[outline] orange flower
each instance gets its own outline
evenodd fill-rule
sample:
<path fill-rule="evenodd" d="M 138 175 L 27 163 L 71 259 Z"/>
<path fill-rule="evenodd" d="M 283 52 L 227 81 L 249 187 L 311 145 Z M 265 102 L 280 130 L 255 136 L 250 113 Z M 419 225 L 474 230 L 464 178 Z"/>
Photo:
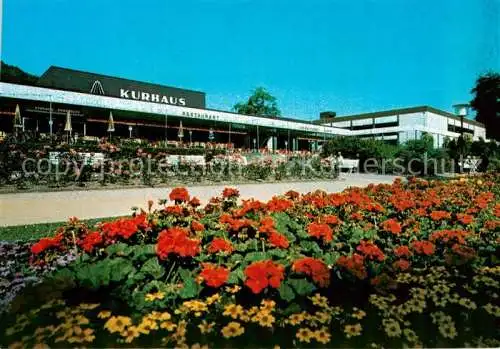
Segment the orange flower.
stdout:
<path fill-rule="evenodd" d="M 342 256 L 337 259 L 337 265 L 341 267 L 345 268 L 353 274 L 360 279 L 364 279 L 367 277 L 367 273 L 366 269 L 364 265 L 364 258 L 361 254 L 354 253 L 351 257 L 346 256 Z"/>
<path fill-rule="evenodd" d="M 402 229 L 400 223 L 395 219 L 388 219 L 381 223 L 381 226 L 383 230 L 389 232 L 393 234 L 398 235 L 401 233 Z"/>
<path fill-rule="evenodd" d="M 328 287 L 330 280 L 330 272 L 328 268 L 324 262 L 318 259 L 310 257 L 305 257 L 295 261 L 292 266 L 292 270 L 298 273 L 302 273 L 312 277 L 313 281 L 317 282 L 320 287 Z"/>
<path fill-rule="evenodd" d="M 430 214 L 431 219 L 435 221 L 437 221 L 451 218 L 451 214 L 449 212 L 443 211 L 432 211 Z"/>
<path fill-rule="evenodd" d="M 224 188 L 222 195 L 225 198 L 235 198 L 239 197 L 240 194 L 238 190 L 234 188 L 231 188 L 228 187 Z"/>
<path fill-rule="evenodd" d="M 193 231 L 198 232 L 205 230 L 205 226 L 201 223 L 195 220 L 193 220 L 191 224 L 191 229 L 192 227 Z"/>
<path fill-rule="evenodd" d="M 337 216 L 333 215 L 324 215 L 321 220 L 326 224 L 335 225 L 340 224 L 341 222 L 339 218 Z"/>
<path fill-rule="evenodd" d="M 285 211 L 290 208 L 293 207 L 293 202 L 287 199 L 282 199 L 277 197 L 273 197 L 267 204 L 266 207 L 269 212 L 281 212 Z"/>
<path fill-rule="evenodd" d="M 412 255 L 411 251 L 409 250 L 408 246 L 399 246 L 395 248 L 394 249 L 394 254 L 399 257 L 408 257 Z"/>
<path fill-rule="evenodd" d="M 200 241 L 196 239 L 191 239 L 187 230 L 179 227 L 174 227 L 164 230 L 159 234 L 156 248 L 156 252 L 160 259 L 167 259 L 170 254 L 176 254 L 182 257 L 192 257 L 196 255 L 200 252 Z"/>
<path fill-rule="evenodd" d="M 404 259 L 400 259 L 393 263 L 393 267 L 396 269 L 403 271 L 404 271 L 410 268 L 410 263 L 408 260 Z"/>
<path fill-rule="evenodd" d="M 435 253 L 435 246 L 432 242 L 428 241 L 413 241 L 412 246 L 412 247 L 417 254 L 421 254 L 429 256 Z"/>
<path fill-rule="evenodd" d="M 233 249 L 231 242 L 226 240 L 222 238 L 214 238 L 207 249 L 209 253 L 217 253 L 222 251 L 223 252 L 232 253 Z"/>
<path fill-rule="evenodd" d="M 202 263 L 203 268 L 201 272 L 200 271 L 200 276 L 205 282 L 208 286 L 212 287 L 217 288 L 221 286 L 226 283 L 229 277 L 230 272 L 228 268 L 216 266 L 210 263 Z"/>
<path fill-rule="evenodd" d="M 366 242 L 368 241 L 361 240 L 359 245 L 357 246 L 356 250 L 362 253 L 367 259 L 380 261 L 380 262 L 384 260 L 385 256 L 378 246 L 371 242 Z"/>
<path fill-rule="evenodd" d="M 474 218 L 472 215 L 459 213 L 458 215 L 457 213 L 457 220 L 462 223 L 462 224 L 467 225 L 471 224 L 474 220 Z"/>
<path fill-rule="evenodd" d="M 270 244 L 278 248 L 280 248 L 285 249 L 289 247 L 289 243 L 288 239 L 284 235 L 274 231 L 269 235 L 269 239 L 268 240 Z"/>
<path fill-rule="evenodd" d="M 284 277 L 284 267 L 270 260 L 262 261 L 255 262 L 251 264 L 245 268 L 245 274 L 246 276 L 245 285 L 251 289 L 253 293 L 258 294 L 263 290 L 268 287 L 279 288 Z"/>
<path fill-rule="evenodd" d="M 318 223 L 310 223 L 307 228 L 308 234 L 313 237 L 320 239 L 322 238 L 324 242 L 331 242 L 333 239 L 333 232 L 331 228 L 326 224 Z"/>
<path fill-rule="evenodd" d="M 178 188 L 174 188 L 169 195 L 170 200 L 174 201 L 178 203 L 181 202 L 185 202 L 189 201 L 190 196 L 186 188 L 182 187 L 176 187 Z"/>

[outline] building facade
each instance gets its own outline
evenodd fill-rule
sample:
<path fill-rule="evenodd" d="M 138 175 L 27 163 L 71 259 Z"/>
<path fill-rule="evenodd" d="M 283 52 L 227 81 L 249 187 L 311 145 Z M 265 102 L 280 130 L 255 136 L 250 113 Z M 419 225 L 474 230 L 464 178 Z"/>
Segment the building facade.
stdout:
<path fill-rule="evenodd" d="M 20 110 L 23 129 L 42 134 L 59 135 L 64 134 L 67 114 L 71 114 L 72 134 L 85 137 L 107 137 L 109 132 L 108 127 L 109 114 L 113 114 L 114 126 L 113 135 L 124 137 L 190 143 L 214 143 L 227 144 L 234 148 L 253 149 L 267 148 L 271 150 L 314 150 L 320 148 L 321 144 L 335 136 L 351 136 L 377 138 L 388 142 L 403 143 L 408 140 L 420 138 L 424 132 L 433 135 L 435 147 L 442 147 L 445 137 L 456 138 L 463 132 L 469 134 L 475 139 L 486 136 L 484 126 L 476 121 L 460 118 L 450 113 L 430 107 L 419 107 L 340 117 L 323 117 L 313 123 L 291 118 L 252 116 L 206 108 L 204 92 L 176 88 L 52 66 L 39 79 L 36 86 L 0 82 L 0 132 L 13 132 L 13 119 L 18 105 Z"/>
<path fill-rule="evenodd" d="M 381 139 L 390 142 L 400 144 L 410 140 L 420 139 L 423 133 L 427 133 L 433 137 L 435 147 L 442 147 L 446 138 L 458 138 L 462 133 L 470 135 L 475 140 L 481 138 L 486 139 L 486 133 L 484 125 L 474 120 L 466 118 L 461 118 L 451 113 L 427 106 L 416 107 L 383 111 L 379 112 L 329 118 L 323 118 L 317 122 L 321 124 L 344 129 L 350 131 L 350 135 L 362 138 L 370 138 Z"/>

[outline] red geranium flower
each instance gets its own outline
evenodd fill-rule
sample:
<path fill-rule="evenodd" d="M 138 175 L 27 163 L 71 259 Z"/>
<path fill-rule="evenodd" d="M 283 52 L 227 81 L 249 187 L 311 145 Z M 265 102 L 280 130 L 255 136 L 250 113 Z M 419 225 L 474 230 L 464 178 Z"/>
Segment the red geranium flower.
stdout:
<path fill-rule="evenodd" d="M 308 234 L 313 237 L 315 237 L 319 239 L 323 239 L 324 242 L 329 242 L 333 240 L 333 232 L 329 225 L 321 223 L 310 223 L 307 228 Z"/>
<path fill-rule="evenodd" d="M 398 257 L 408 257 L 412 255 L 412 254 L 408 246 L 399 246 L 394 249 L 394 254 Z"/>
<path fill-rule="evenodd" d="M 165 213 L 173 215 L 181 216 L 183 212 L 183 207 L 179 205 L 173 205 L 171 206 L 167 206 L 165 209 Z"/>
<path fill-rule="evenodd" d="M 395 219 L 388 219 L 381 223 L 381 226 L 383 230 L 389 232 L 393 234 L 398 235 L 401 233 L 402 229 L 400 223 Z"/>
<path fill-rule="evenodd" d="M 367 277 L 367 273 L 366 269 L 364 265 L 364 256 L 355 253 L 351 256 L 342 256 L 338 258 L 336 263 L 340 266 L 345 268 L 353 274 L 360 279 L 364 279 Z"/>
<path fill-rule="evenodd" d="M 109 239 L 114 240 L 120 237 L 126 239 L 128 239 L 137 233 L 138 231 L 147 227 L 147 222 L 145 213 L 135 217 L 127 218 L 123 218 L 110 222 L 104 223 L 101 228 L 103 236 Z"/>
<path fill-rule="evenodd" d="M 212 287 L 217 288 L 221 286 L 226 283 L 229 277 L 230 270 L 224 267 L 220 267 L 209 263 L 202 263 L 203 268 L 201 272 L 200 271 L 200 276 L 205 282 L 208 286 Z"/>
<path fill-rule="evenodd" d="M 435 253 L 435 246 L 432 242 L 428 241 L 415 241 L 412 243 L 412 247 L 417 254 L 421 254 L 429 256 Z"/>
<path fill-rule="evenodd" d="M 472 215 L 459 213 L 458 215 L 457 213 L 457 220 L 462 223 L 462 224 L 467 225 L 471 224 L 474 220 L 474 218 Z"/>
<path fill-rule="evenodd" d="M 393 267 L 396 269 L 403 271 L 404 271 L 410 268 L 410 263 L 408 260 L 404 259 L 399 259 L 393 263 Z"/>
<path fill-rule="evenodd" d="M 79 245 L 86 251 L 84 252 L 90 253 L 94 248 L 94 247 L 103 243 L 103 239 L 101 235 L 98 231 L 96 231 L 86 235 L 80 242 Z"/>
<path fill-rule="evenodd" d="M 368 241 L 361 240 L 359 245 L 358 245 L 356 249 L 360 252 L 367 258 L 371 260 L 383 261 L 385 258 L 385 256 L 378 246 L 371 242 L 366 242 Z"/>
<path fill-rule="evenodd" d="M 205 230 L 205 226 L 201 223 L 195 220 L 193 220 L 191 224 L 191 228 L 196 232 L 200 232 L 204 230 Z"/>
<path fill-rule="evenodd" d="M 326 215 L 322 217 L 322 222 L 332 225 L 336 225 L 341 223 L 340 219 L 337 216 L 333 215 Z"/>
<path fill-rule="evenodd" d="M 267 204 L 266 206 L 268 211 L 271 212 L 281 212 L 285 211 L 290 208 L 293 207 L 293 202 L 287 199 L 280 198 L 276 197 L 273 197 Z"/>
<path fill-rule="evenodd" d="M 326 264 L 321 260 L 310 257 L 305 257 L 295 261 L 292 266 L 292 270 L 298 273 L 302 273 L 307 275 L 311 277 L 320 287 L 328 287 L 330 280 L 330 272 Z"/>
<path fill-rule="evenodd" d="M 222 251 L 223 252 L 232 253 L 233 249 L 231 242 L 226 240 L 226 239 L 215 237 L 211 242 L 207 250 L 208 250 L 209 253 L 217 253 Z"/>
<path fill-rule="evenodd" d="M 269 216 L 265 216 L 267 217 L 263 217 L 260 222 L 259 232 L 264 233 L 269 233 L 275 232 L 275 223 L 273 218 Z"/>
<path fill-rule="evenodd" d="M 190 198 L 189 194 L 187 189 L 183 187 L 176 187 L 178 188 L 174 188 L 169 195 L 170 200 L 177 202 L 188 202 Z"/>
<path fill-rule="evenodd" d="M 239 197 L 240 194 L 238 190 L 234 188 L 230 188 L 226 187 L 227 188 L 224 188 L 222 195 L 225 198 L 235 198 Z"/>
<path fill-rule="evenodd" d="M 270 235 L 268 240 L 270 244 L 278 248 L 280 248 L 285 249 L 289 247 L 289 243 L 288 239 L 284 235 L 277 232 L 272 232 Z"/>
<path fill-rule="evenodd" d="M 193 197 L 189 202 L 189 204 L 193 207 L 197 207 L 201 205 L 201 204 L 200 200 L 197 197 Z"/>
<path fill-rule="evenodd" d="M 50 248 L 60 248 L 61 246 L 62 235 L 60 234 L 59 234 L 52 238 L 48 237 L 49 238 L 42 238 L 36 243 L 31 247 L 31 252 L 36 255 L 37 255 L 45 251 Z"/>
<path fill-rule="evenodd" d="M 196 255 L 200 252 L 200 240 L 189 238 L 189 234 L 186 229 L 178 227 L 173 227 L 166 230 L 164 230 L 159 234 L 156 249 L 157 254 L 160 259 L 167 259 L 170 254 L 176 254 L 182 257 L 192 257 Z"/>
<path fill-rule="evenodd" d="M 268 287 L 279 288 L 284 277 L 284 267 L 270 260 L 262 261 L 255 262 L 246 267 L 245 270 L 246 279 L 245 284 L 247 286 L 251 289 L 253 293 L 258 294 L 263 290 Z"/>
<path fill-rule="evenodd" d="M 431 219 L 435 221 L 437 221 L 451 218 L 451 214 L 449 212 L 443 211 L 432 211 L 430 214 Z"/>
<path fill-rule="evenodd" d="M 300 197 L 300 193 L 299 193 L 295 191 L 291 190 L 287 192 L 286 191 L 285 196 L 292 200 L 298 199 Z"/>

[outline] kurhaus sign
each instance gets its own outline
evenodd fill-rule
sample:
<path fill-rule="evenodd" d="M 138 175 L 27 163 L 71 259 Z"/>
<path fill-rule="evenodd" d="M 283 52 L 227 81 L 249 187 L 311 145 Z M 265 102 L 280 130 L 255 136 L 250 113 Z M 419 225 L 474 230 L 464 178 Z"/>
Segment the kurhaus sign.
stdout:
<path fill-rule="evenodd" d="M 205 93 L 196 91 L 182 89 L 160 85 L 107 76 L 63 68 L 51 66 L 40 78 L 38 82 L 39 86 L 64 90 L 74 91 L 92 94 L 164 104 L 197 108 L 205 108 Z"/>

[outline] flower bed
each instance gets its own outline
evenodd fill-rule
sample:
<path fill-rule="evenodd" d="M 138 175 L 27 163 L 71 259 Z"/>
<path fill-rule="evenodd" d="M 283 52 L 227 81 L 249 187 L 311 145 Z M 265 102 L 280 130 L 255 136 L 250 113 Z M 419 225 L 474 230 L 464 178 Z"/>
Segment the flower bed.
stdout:
<path fill-rule="evenodd" d="M 364 189 L 352 188 L 341 193 L 329 194 L 319 191 L 304 195 L 291 191 L 266 203 L 250 199 L 237 204 L 238 190 L 229 188 L 204 207 L 183 188 L 177 188 L 153 210 L 154 202 L 148 202 L 148 208 L 129 217 L 102 224 L 97 231 L 91 231 L 83 224 L 74 221 L 62 228 L 55 237 L 42 239 L 31 247 L 31 265 L 44 266 L 70 252 L 78 254 L 76 261 L 44 277 L 43 283 L 28 288 L 11 303 L 11 315 L 0 320 L 6 326 L 0 345 L 29 346 L 41 344 L 58 347 L 78 346 L 189 347 L 396 347 L 499 346 L 498 318 L 500 314 L 498 303 L 499 276 L 498 251 L 500 224 L 500 180 L 493 176 L 444 182 L 415 179 L 390 185 L 371 185 Z"/>

